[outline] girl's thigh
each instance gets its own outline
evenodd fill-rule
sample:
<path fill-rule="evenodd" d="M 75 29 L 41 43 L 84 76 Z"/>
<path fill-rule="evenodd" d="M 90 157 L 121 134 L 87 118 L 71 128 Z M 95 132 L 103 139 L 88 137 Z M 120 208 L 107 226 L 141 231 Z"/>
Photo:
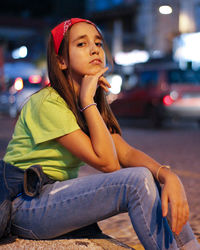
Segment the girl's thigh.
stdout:
<path fill-rule="evenodd" d="M 52 184 L 45 185 L 40 195 L 34 198 L 30 198 L 24 195 L 15 199 L 13 203 L 12 226 L 12 232 L 24 238 L 43 239 L 49 239 L 59 236 L 76 229 L 93 223 L 107 218 L 122 212 L 126 212 L 128 208 L 127 204 L 128 200 L 127 190 L 129 190 L 130 186 L 144 186 L 144 180 L 140 179 L 148 176 L 153 180 L 147 169 L 140 167 L 142 168 L 129 168 L 106 174 L 105 173 L 78 178 Z"/>

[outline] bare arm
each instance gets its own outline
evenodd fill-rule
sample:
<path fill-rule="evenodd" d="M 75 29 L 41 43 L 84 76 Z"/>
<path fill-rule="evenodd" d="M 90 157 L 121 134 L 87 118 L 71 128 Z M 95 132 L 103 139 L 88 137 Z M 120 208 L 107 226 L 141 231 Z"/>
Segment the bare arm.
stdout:
<path fill-rule="evenodd" d="M 184 188 L 180 180 L 176 174 L 169 170 L 162 167 L 159 172 L 159 179 L 163 185 L 162 193 L 161 197 L 162 205 L 162 213 L 165 218 L 168 212 L 168 202 L 171 206 L 172 222 L 172 231 L 178 234 L 181 232 L 182 228 L 187 221 L 189 217 L 189 208 Z M 139 150 L 134 148 L 124 141 L 122 137 L 117 134 L 113 134 L 112 136 L 115 143 L 116 148 L 120 164 L 124 167 L 140 167 L 142 166 L 147 168 L 151 171 L 155 178 L 157 177 L 157 171 L 161 165 L 156 161 L 149 156 Z"/>
<path fill-rule="evenodd" d="M 118 156 L 119 161 L 122 167 L 146 167 L 151 171 L 155 178 L 156 178 L 156 175 L 158 168 L 162 165 L 160 164 L 152 158 L 143 152 L 135 148 L 130 145 L 118 134 L 112 134 L 113 142 L 114 140 Z"/>
<path fill-rule="evenodd" d="M 115 152 L 115 148 L 111 149 L 106 147 L 106 144 L 104 148 L 105 150 L 107 149 L 106 153 L 102 152 L 99 154 L 96 153 L 91 140 L 82 130 L 76 130 L 76 131 L 58 138 L 56 140 L 69 151 L 74 155 L 89 165 L 103 172 L 112 172 L 117 170 L 120 169 L 120 166 Z M 113 153 L 114 155 L 115 156 L 111 157 L 109 152 Z"/>
<path fill-rule="evenodd" d="M 105 124 L 96 106 L 92 106 L 83 111 L 89 129 L 90 137 L 86 135 L 83 131 L 79 130 L 59 138 L 56 140 L 60 143 L 76 156 L 88 164 L 101 171 L 106 172 L 111 172 L 120 169 L 120 167 L 114 143 L 112 137 Z M 105 79 L 101 75 L 108 69 L 103 69 L 95 75 L 85 76 L 82 81 L 80 91 L 80 100 L 82 107 L 95 102 L 93 98 L 95 94 L 98 83 L 106 90 L 105 86 L 109 87 L 109 85 Z"/>

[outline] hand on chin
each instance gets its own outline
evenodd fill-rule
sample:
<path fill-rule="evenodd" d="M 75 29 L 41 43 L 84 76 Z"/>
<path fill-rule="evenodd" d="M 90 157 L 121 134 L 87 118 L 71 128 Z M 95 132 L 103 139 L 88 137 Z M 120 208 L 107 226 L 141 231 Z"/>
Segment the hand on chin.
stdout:
<path fill-rule="evenodd" d="M 96 67 L 91 68 L 93 69 L 88 70 L 88 72 L 84 75 L 95 75 L 105 67 L 100 66 L 102 67 L 98 66 Z"/>

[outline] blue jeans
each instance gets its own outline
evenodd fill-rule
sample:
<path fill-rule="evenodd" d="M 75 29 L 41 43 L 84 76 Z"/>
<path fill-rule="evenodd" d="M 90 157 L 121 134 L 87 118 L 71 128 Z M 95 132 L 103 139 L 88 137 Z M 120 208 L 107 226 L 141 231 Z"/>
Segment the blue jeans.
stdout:
<path fill-rule="evenodd" d="M 134 229 L 145 249 L 153 250 L 156 249 L 176 249 L 195 238 L 189 224 L 185 225 L 178 238 L 175 240 L 166 218 L 162 218 L 160 196 L 152 174 L 148 169 L 141 167 L 137 168 L 127 168 L 111 173 L 103 173 L 69 180 L 52 184 L 48 184 L 44 186 L 39 196 L 32 198 L 23 195 L 17 198 L 13 201 L 12 220 L 12 232 L 23 238 L 36 239 L 51 239 L 62 235 L 74 230 L 105 219 L 123 212 L 128 212 Z"/>

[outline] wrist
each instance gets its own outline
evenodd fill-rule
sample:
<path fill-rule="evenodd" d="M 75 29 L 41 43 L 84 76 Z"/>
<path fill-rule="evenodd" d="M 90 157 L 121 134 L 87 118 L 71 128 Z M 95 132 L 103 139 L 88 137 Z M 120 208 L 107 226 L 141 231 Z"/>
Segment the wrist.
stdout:
<path fill-rule="evenodd" d="M 94 103 L 94 99 L 92 98 L 89 99 L 85 100 L 87 99 L 83 100 L 80 100 L 81 108 L 82 109 L 87 106 L 93 103 Z"/>
<path fill-rule="evenodd" d="M 159 182 L 163 184 L 163 182 L 164 184 L 169 175 L 171 175 L 172 171 L 171 172 L 171 167 L 168 165 L 161 165 L 158 169 L 156 173 L 156 178 L 158 181 Z"/>
<path fill-rule="evenodd" d="M 97 106 L 97 104 L 96 103 L 92 103 L 88 105 L 87 105 L 81 109 L 79 110 L 82 112 L 89 108 L 89 107 L 93 106 Z"/>

